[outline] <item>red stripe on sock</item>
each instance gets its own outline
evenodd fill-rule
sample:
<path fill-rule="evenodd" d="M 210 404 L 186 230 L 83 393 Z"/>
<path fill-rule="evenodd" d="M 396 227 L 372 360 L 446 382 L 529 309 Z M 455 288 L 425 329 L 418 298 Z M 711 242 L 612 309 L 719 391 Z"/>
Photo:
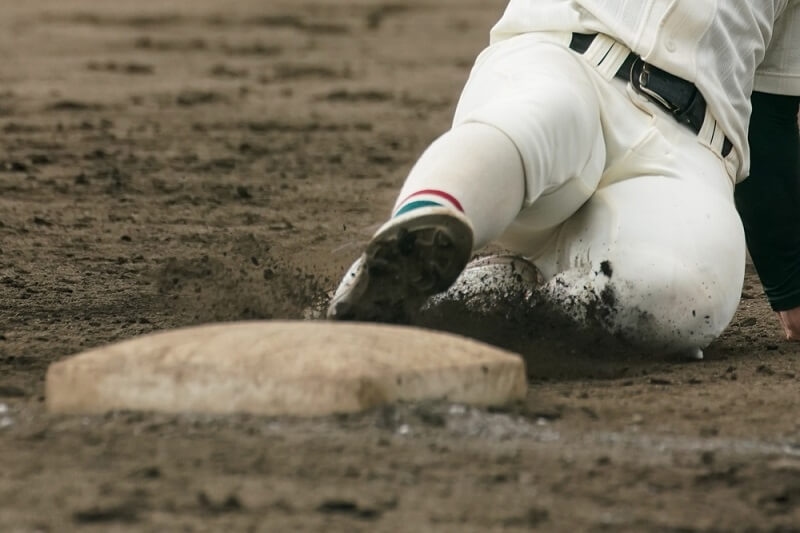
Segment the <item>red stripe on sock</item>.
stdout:
<path fill-rule="evenodd" d="M 445 199 L 463 213 L 465 212 L 460 202 L 454 197 L 448 193 L 440 190 L 428 189 L 426 190 L 422 190 L 411 194 L 398 204 L 398 206 L 402 206 L 406 203 L 411 199 L 417 196 L 422 195 L 429 195 L 438 196 Z"/>

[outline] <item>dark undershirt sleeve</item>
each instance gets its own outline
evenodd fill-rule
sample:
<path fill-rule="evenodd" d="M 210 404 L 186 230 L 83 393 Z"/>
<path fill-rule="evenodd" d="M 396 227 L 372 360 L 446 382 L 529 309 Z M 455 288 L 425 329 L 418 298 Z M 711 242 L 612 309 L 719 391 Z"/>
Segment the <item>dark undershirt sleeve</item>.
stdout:
<path fill-rule="evenodd" d="M 753 111 L 749 131 L 749 140 L 751 151 L 751 175 L 736 187 L 735 194 L 736 205 L 744 225 L 748 248 L 770 304 L 776 312 L 800 307 L 800 135 L 798 131 L 798 108 L 800 97 L 775 95 L 755 92 L 752 96 Z"/>

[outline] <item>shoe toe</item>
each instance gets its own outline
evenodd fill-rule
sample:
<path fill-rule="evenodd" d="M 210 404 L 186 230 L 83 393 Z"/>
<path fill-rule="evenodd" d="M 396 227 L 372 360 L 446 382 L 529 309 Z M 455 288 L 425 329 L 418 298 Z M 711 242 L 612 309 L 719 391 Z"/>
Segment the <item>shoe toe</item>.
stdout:
<path fill-rule="evenodd" d="M 356 287 L 363 272 L 365 261 L 365 256 L 361 255 L 350 267 L 342 279 L 335 291 L 327 311 L 327 318 L 332 319 L 347 319 L 348 311 L 353 307 L 348 301 Z"/>

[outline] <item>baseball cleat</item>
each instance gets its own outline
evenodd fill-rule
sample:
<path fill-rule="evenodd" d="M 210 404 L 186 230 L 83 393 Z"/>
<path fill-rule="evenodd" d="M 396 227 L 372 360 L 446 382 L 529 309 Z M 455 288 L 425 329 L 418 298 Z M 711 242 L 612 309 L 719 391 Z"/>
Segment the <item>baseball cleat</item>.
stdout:
<path fill-rule="evenodd" d="M 435 206 L 416 209 L 389 221 L 376 232 L 362 255 L 350 268 L 335 292 L 327 313 L 328 319 L 396 323 L 408 323 L 428 297 L 447 290 L 462 272 L 472 254 L 473 234 L 471 224 L 463 214 L 448 208 Z"/>

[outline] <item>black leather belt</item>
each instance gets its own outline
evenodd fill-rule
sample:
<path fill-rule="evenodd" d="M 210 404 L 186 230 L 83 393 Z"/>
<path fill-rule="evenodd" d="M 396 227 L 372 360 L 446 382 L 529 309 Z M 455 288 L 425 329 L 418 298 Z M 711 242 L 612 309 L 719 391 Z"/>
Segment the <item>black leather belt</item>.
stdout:
<path fill-rule="evenodd" d="M 707 104 L 703 96 L 694 84 L 647 63 L 637 53 L 631 52 L 625 59 L 617 71 L 615 76 L 631 83 L 632 87 L 671 114 L 677 121 L 690 127 L 695 133 L 699 133 L 704 123 Z M 570 45 L 571 49 L 581 54 L 585 53 L 596 37 L 596 34 L 587 34 L 573 33 Z M 732 148 L 732 144 L 725 136 L 721 153 L 724 158 L 729 154 Z"/>

